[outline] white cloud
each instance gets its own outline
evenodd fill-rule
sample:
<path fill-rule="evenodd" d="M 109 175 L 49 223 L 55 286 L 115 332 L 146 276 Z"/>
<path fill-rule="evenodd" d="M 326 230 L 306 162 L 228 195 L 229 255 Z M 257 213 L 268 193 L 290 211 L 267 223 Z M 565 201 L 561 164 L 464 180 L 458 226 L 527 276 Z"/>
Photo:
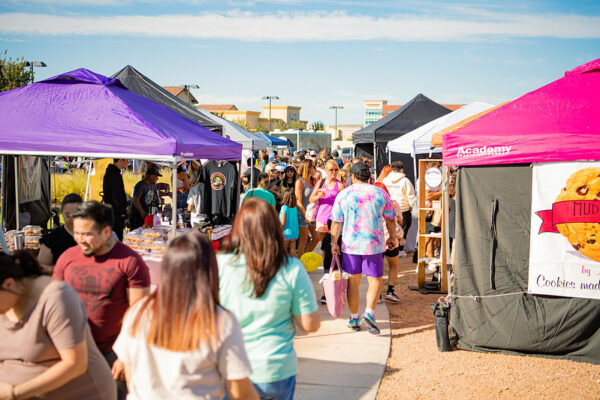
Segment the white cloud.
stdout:
<path fill-rule="evenodd" d="M 250 12 L 235 11 L 227 13 L 211 13 L 199 15 L 119 16 L 103 16 L 99 17 L 46 15 L 42 14 L 12 13 L 0 14 L 0 32 L 7 34 L 34 35 L 94 35 L 168 37 L 206 39 L 224 39 L 244 41 L 298 42 L 313 41 L 367 41 L 372 40 L 413 41 L 431 41 L 436 42 L 481 40 L 493 37 L 540 37 L 594 39 L 600 38 L 600 16 L 541 14 L 533 15 L 484 12 L 477 20 L 473 15 L 461 17 L 457 16 L 447 18 L 410 15 L 395 15 L 383 18 L 370 16 L 350 15 L 344 12 L 277 13 L 264 15 Z"/>

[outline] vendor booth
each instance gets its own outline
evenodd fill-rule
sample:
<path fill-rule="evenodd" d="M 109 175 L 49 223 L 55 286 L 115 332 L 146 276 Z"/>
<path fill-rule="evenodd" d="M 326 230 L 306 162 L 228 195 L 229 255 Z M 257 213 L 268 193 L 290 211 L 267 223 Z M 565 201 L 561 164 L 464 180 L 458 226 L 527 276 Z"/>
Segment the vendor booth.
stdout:
<path fill-rule="evenodd" d="M 451 339 L 462 349 L 543 356 L 600 363 L 600 254 L 597 233 L 600 227 L 600 87 L 600 58 L 567 72 L 564 77 L 504 105 L 456 131 L 443 135 L 443 160 L 446 165 L 458 166 L 456 209 L 456 256 L 450 317 Z"/>
<path fill-rule="evenodd" d="M 0 93 L 0 118 L 3 122 L 0 126 L 0 154 L 8 155 L 55 156 L 80 156 L 88 159 L 105 158 L 122 158 L 152 161 L 175 169 L 179 161 L 193 159 L 240 161 L 242 146 L 207 129 L 171 110 L 166 107 L 126 89 L 118 80 L 106 77 L 85 69 L 79 69 L 23 87 Z M 19 201 L 17 190 L 14 194 L 17 217 Z M 173 172 L 173 187 L 176 187 L 176 174 Z M 176 209 L 173 209 L 173 220 L 177 221 Z M 173 191 L 173 203 L 176 203 L 176 191 Z"/>
<path fill-rule="evenodd" d="M 409 154 L 392 153 L 390 158 L 386 153 L 386 147 L 389 142 L 410 132 L 431 121 L 449 113 L 450 110 L 433 101 L 422 94 L 418 94 L 399 109 L 378 121 L 366 126 L 353 134 L 353 142 L 355 146 L 355 156 L 361 157 L 365 156 L 373 159 L 377 174 L 388 161 L 402 160 L 404 164 L 407 177 L 414 183 L 415 179 L 412 159 Z"/>

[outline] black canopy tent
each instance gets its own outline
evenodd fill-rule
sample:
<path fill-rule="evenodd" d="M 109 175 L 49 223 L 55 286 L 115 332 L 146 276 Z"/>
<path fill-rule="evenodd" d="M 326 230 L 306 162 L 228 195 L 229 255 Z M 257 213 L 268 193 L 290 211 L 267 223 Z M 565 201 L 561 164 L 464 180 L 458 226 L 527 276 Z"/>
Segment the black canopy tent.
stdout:
<path fill-rule="evenodd" d="M 168 92 L 159 85 L 131 66 L 132 65 L 128 65 L 110 77 L 117 79 L 128 89 L 136 93 L 168 108 L 210 130 L 222 136 L 223 130 L 221 125 L 203 115 L 192 106 Z"/>
<path fill-rule="evenodd" d="M 353 142 L 355 146 L 355 154 L 360 157 L 366 156 L 374 159 L 378 174 L 384 165 L 388 163 L 389 158 L 386 154 L 387 143 L 425 124 L 446 114 L 451 111 L 422 94 L 419 94 L 412 99 L 399 109 L 378 121 L 363 128 L 353 134 Z M 400 160 L 405 163 L 405 172 L 408 178 L 414 182 L 413 169 L 413 161 L 411 155 L 399 153 L 391 153 L 391 161 Z"/>

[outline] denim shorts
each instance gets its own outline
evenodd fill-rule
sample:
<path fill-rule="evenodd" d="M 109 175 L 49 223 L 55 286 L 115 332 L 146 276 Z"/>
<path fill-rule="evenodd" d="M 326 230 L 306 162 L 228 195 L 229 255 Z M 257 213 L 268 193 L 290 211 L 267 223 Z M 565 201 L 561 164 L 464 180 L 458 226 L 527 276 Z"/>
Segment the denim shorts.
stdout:
<path fill-rule="evenodd" d="M 308 225 L 305 219 L 304 215 L 303 215 L 299 212 L 297 213 L 298 221 L 298 226 L 301 227 L 308 227 Z"/>
<path fill-rule="evenodd" d="M 253 383 L 254 386 L 261 400 L 292 400 L 294 397 L 296 382 L 296 375 L 279 381 L 264 383 Z"/>

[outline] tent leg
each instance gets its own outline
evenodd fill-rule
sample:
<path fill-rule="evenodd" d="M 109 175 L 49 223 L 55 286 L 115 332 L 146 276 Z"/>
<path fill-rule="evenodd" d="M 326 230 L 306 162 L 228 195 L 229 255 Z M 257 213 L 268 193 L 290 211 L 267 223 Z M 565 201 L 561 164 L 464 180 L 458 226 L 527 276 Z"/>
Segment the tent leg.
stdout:
<path fill-rule="evenodd" d="M 176 235 L 177 227 L 178 219 L 177 221 L 178 216 L 177 209 L 177 161 L 171 165 L 172 171 L 172 228 L 172 233 L 174 238 Z"/>
<path fill-rule="evenodd" d="M 237 208 L 235 209 L 239 210 L 241 203 L 240 199 L 241 195 L 241 188 L 242 172 L 241 172 L 243 156 L 242 156 L 239 163 L 238 174 L 237 186 L 236 199 Z M 251 171 L 252 173 L 252 168 Z"/>
<path fill-rule="evenodd" d="M 84 201 L 87 201 L 88 199 L 88 193 L 90 190 L 90 178 L 92 162 L 90 162 L 92 161 L 88 162 L 88 172 L 87 177 L 86 188 L 84 197 Z"/>
<path fill-rule="evenodd" d="M 373 151 L 374 155 L 373 159 L 374 171 L 375 180 L 377 177 L 377 144 L 375 141 L 373 144 Z"/>
<path fill-rule="evenodd" d="M 18 163 L 18 156 L 14 156 L 14 164 L 15 186 L 15 213 L 16 225 L 16 229 L 19 230 L 20 226 L 19 227 L 20 221 L 19 196 L 19 181 L 18 168 L 19 170 Z"/>

